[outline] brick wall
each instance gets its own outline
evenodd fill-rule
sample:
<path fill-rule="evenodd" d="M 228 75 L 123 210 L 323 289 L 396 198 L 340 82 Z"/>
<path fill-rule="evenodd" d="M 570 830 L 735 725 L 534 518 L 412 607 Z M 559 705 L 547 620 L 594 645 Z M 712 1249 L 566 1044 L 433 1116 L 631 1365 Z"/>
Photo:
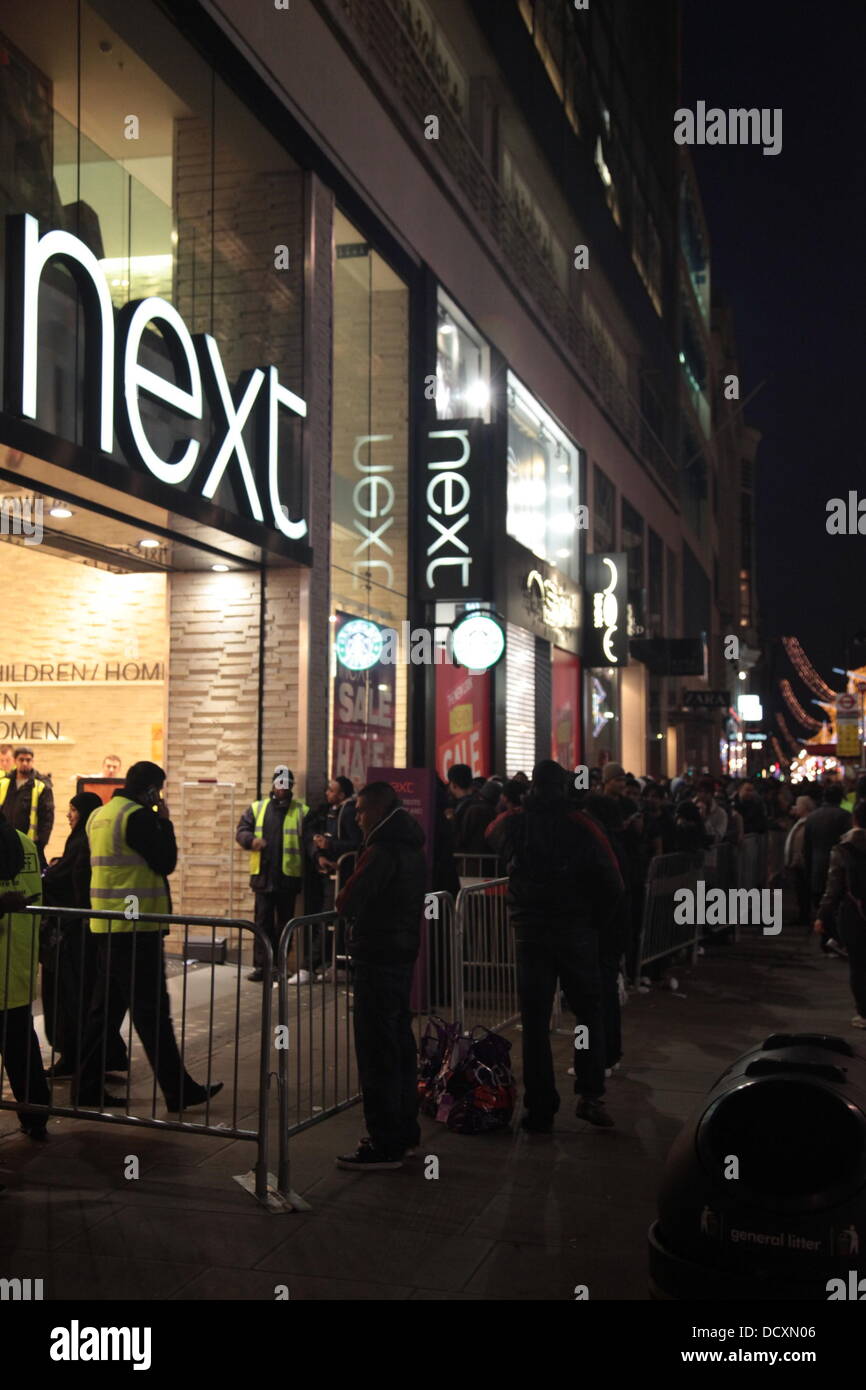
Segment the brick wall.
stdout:
<path fill-rule="evenodd" d="M 118 753 L 124 769 L 138 759 L 162 758 L 161 736 L 165 720 L 165 664 L 168 655 L 165 576 L 158 574 L 117 574 L 50 554 L 42 547 L 0 542 L 0 588 L 10 599 L 0 607 L 0 661 L 5 665 L 75 663 L 86 668 L 87 679 L 15 683 L 0 681 L 0 721 L 0 742 L 25 743 L 34 748 L 36 769 L 52 775 L 56 807 L 55 829 L 48 847 L 49 858 L 61 853 L 68 830 L 65 814 L 79 775 L 100 775 L 104 755 Z M 130 663 L 126 672 L 132 677 L 135 665 L 162 663 L 163 679 L 155 682 L 134 680 L 106 681 L 106 665 Z M 15 737 L 11 724 L 37 721 L 59 724 L 60 741 Z"/>

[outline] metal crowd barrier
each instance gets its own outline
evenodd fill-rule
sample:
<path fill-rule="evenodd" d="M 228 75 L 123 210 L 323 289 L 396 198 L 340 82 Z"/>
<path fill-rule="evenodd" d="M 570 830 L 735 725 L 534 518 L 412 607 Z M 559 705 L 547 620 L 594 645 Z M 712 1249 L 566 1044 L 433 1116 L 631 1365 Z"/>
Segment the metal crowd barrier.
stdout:
<path fill-rule="evenodd" d="M 90 933 L 88 923 L 99 920 L 131 924 L 114 911 L 40 905 L 26 908 L 34 920 L 29 963 L 53 970 L 55 988 L 42 1022 L 51 1050 L 50 1073 L 61 1060 L 57 1075 L 44 1076 L 42 1058 L 20 1016 L 10 1022 L 17 1009 L 0 1011 L 0 1109 L 18 1109 L 25 1127 L 39 1128 L 49 1116 L 245 1140 L 257 1146 L 253 1171 L 236 1179 L 261 1202 L 268 1201 L 268 1094 L 271 1065 L 272 947 L 263 930 L 247 920 L 142 913 L 133 920 L 131 930 Z M 193 972 L 186 969 L 190 928 L 210 929 L 212 938 L 230 928 L 257 936 L 267 961 L 263 991 L 241 991 L 242 952 L 233 966 L 201 961 Z M 145 923 L 183 929 L 183 978 L 180 1003 L 172 1006 L 166 983 L 163 932 L 140 930 Z M 187 1118 L 187 1109 L 197 1103 L 191 1088 L 223 1081 L 223 1090 L 203 1102 L 203 1118 Z M 253 1063 L 255 1082 L 244 1086 L 242 1063 Z M 178 1119 L 159 1118 L 158 1114 L 170 1102 Z M 105 1092 L 120 1097 L 121 1105 L 106 1109 Z M 57 1090 L 69 1084 L 69 1103 L 58 1102 Z M 239 1121 L 254 1111 L 257 1119 L 252 1127 Z M 0 919 L 0 930 L 10 933 L 10 918 Z M 5 999 L 12 952 L 7 950 Z M 134 1028 L 147 1056 L 132 1042 Z M 36 1022 L 31 1004 L 28 1021 Z"/>
<path fill-rule="evenodd" d="M 767 834 L 750 833 L 743 836 L 738 847 L 737 862 L 737 875 L 738 887 L 748 889 L 765 887 L 767 883 L 767 873 L 768 853 Z"/>
<path fill-rule="evenodd" d="M 347 923 L 333 911 L 295 918 L 284 927 L 277 950 L 278 1022 L 288 1030 L 277 1044 L 281 1140 L 355 1103 L 360 1097 L 352 1031 L 352 966 L 344 954 Z M 413 1030 L 418 1041 L 430 1013 L 452 1012 L 459 997 L 459 958 L 455 928 L 455 903 L 450 893 L 438 892 L 426 895 L 422 937 L 412 994 Z M 309 980 L 289 984 L 288 959 L 294 947 L 297 967 L 308 970 Z"/>
<path fill-rule="evenodd" d="M 298 1210 L 307 1206 L 290 1188 L 288 1138 L 358 1102 L 360 1093 L 351 1016 L 351 964 L 328 968 L 328 961 L 339 959 L 345 923 L 334 911 L 297 917 L 284 926 L 278 943 L 275 967 L 277 972 L 279 1033 L 277 1043 L 279 1118 L 278 1191 Z M 288 956 L 294 947 L 297 965 L 309 971 L 308 981 L 288 984 Z"/>
<path fill-rule="evenodd" d="M 463 1025 L 469 1015 L 474 1022 L 496 1030 L 516 1022 L 520 1015 L 517 987 L 514 935 L 509 926 L 506 904 L 507 877 L 500 877 L 461 889 L 456 902 L 456 935 L 455 954 L 461 964 L 457 981 L 454 1015 Z"/>
<path fill-rule="evenodd" d="M 696 885 L 703 872 L 700 858 L 681 852 L 655 857 L 650 861 L 645 890 L 644 909 L 638 947 L 638 975 L 651 963 L 690 949 L 693 963 L 696 957 L 701 928 L 699 924 L 680 924 L 675 921 L 675 909 L 674 894 L 682 887 L 696 893 Z"/>
<path fill-rule="evenodd" d="M 500 859 L 498 855 L 492 852 L 471 854 L 467 853 L 456 853 L 454 857 L 457 870 L 461 883 L 464 879 L 485 881 L 498 877 L 501 871 Z"/>
<path fill-rule="evenodd" d="M 723 840 L 704 851 L 703 864 L 700 876 L 705 882 L 707 889 L 721 888 L 726 893 L 737 886 L 737 857 L 735 845 Z M 703 923 L 701 927 L 701 938 L 708 938 L 733 930 L 733 940 L 737 941 L 737 929 L 735 923 L 732 929 L 729 925 L 710 925 Z"/>

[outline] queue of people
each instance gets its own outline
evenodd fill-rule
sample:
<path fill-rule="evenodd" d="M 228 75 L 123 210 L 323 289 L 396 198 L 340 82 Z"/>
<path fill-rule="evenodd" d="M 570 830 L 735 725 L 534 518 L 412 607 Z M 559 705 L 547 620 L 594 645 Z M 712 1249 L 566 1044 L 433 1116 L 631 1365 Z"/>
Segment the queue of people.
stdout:
<path fill-rule="evenodd" d="M 49 1083 L 71 1082 L 71 1104 L 90 1110 L 127 1106 L 126 1098 L 111 1093 L 105 1084 L 129 1070 L 128 1050 L 119 1030 L 128 1012 L 170 1111 L 178 1113 L 203 1104 L 222 1089 L 222 1083 L 198 1084 L 186 1070 L 175 1036 L 166 982 L 163 923 L 139 920 L 139 913 L 165 917 L 172 910 L 168 879 L 177 865 L 177 844 L 163 795 L 164 769 L 146 760 L 133 765 L 108 801 L 86 792 L 71 798 L 67 814 L 70 831 L 62 854 L 43 867 L 44 847 L 50 834 L 44 812 L 54 804 L 49 784 L 33 771 L 31 751 L 19 748 L 14 755 L 15 766 L 0 783 L 8 782 L 0 809 L 0 916 L 5 917 L 0 935 L 0 1049 L 24 1133 L 37 1140 L 46 1138 L 47 1117 L 30 1106 L 49 1104 Z M 46 1074 L 33 1021 L 40 958 L 43 962 L 43 1015 L 46 1034 L 57 1056 L 53 1067 Z M 33 905 L 110 912 L 112 917 L 45 918 L 41 934 L 26 907 Z M 38 840 L 14 823 L 25 818 Z"/>

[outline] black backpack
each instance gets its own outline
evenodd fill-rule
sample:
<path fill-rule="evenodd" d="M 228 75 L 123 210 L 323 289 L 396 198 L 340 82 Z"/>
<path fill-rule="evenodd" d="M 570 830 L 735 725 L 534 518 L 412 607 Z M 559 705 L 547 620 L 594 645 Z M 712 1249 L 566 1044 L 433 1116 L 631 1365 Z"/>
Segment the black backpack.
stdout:
<path fill-rule="evenodd" d="M 844 859 L 846 878 L 846 892 L 848 900 L 853 904 L 862 919 L 866 920 L 866 852 L 857 848 L 848 842 L 839 846 L 844 853 Z"/>
<path fill-rule="evenodd" d="M 543 808 L 530 804 L 515 816 L 510 859 L 508 865 L 511 893 L 516 903 L 529 909 L 546 909 L 567 907 L 573 900 L 576 889 L 577 867 L 576 860 L 579 829 L 569 817 L 567 805 L 563 803 Z"/>

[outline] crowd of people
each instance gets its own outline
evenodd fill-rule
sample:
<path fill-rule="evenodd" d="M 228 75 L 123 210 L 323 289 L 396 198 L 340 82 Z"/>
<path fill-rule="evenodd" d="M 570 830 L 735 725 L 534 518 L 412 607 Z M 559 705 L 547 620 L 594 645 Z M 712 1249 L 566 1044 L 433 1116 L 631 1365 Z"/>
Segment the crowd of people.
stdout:
<path fill-rule="evenodd" d="M 797 921 L 816 932 L 823 952 L 848 960 L 856 1011 L 852 1025 L 866 1029 L 866 780 L 837 775 L 794 789 L 773 779 L 739 779 L 686 772 L 672 779 L 633 776 L 616 762 L 570 771 L 547 759 L 526 775 L 480 777 L 460 763 L 439 780 L 429 857 L 422 828 L 385 781 L 356 790 L 347 777 L 335 776 L 315 810 L 294 795 L 294 775 L 285 765 L 275 768 L 269 794 L 247 806 L 236 829 L 236 842 L 247 851 L 258 933 L 251 981 L 268 979 L 266 939 L 274 948 L 302 893 L 305 913 L 334 910 L 340 919 L 326 960 L 323 934 L 300 940 L 292 985 L 351 975 L 355 1040 L 368 1135 L 339 1166 L 361 1170 L 398 1167 L 418 1142 L 416 1068 L 410 999 L 427 891 L 456 892 L 469 861 L 485 859 L 485 876 L 505 875 L 521 1014 L 526 1131 L 549 1132 L 559 1105 L 548 1027 L 557 983 L 577 1021 L 573 1071 L 577 1115 L 595 1126 L 612 1126 L 604 1095 L 623 1055 L 620 1011 L 626 985 L 646 988 L 638 951 L 646 878 L 654 856 L 703 851 L 774 831 L 785 846 L 773 884 L 787 890 Z M 54 812 L 50 781 L 34 770 L 32 751 L 21 748 L 0 783 L 0 911 L 11 926 L 0 933 L 0 1046 L 14 1095 L 47 1105 L 49 1091 L 32 1019 L 39 957 L 27 904 L 108 910 L 114 919 L 48 920 L 41 942 L 44 1027 L 58 1054 L 50 1076 L 71 1081 L 73 1102 L 98 1109 L 126 1103 L 105 1087 L 130 1065 L 120 1026 L 128 1009 L 170 1110 L 200 1106 L 221 1087 L 198 1085 L 187 1073 L 175 1040 L 166 986 L 162 924 L 138 921 L 138 913 L 170 914 L 169 876 L 177 864 L 177 843 L 162 793 L 166 773 L 152 762 L 135 763 L 106 802 L 90 791 L 71 798 L 67 815 L 70 831 L 62 854 L 47 864 L 44 853 Z M 24 1105 L 18 1110 L 25 1133 L 44 1138 L 46 1118 Z"/>

